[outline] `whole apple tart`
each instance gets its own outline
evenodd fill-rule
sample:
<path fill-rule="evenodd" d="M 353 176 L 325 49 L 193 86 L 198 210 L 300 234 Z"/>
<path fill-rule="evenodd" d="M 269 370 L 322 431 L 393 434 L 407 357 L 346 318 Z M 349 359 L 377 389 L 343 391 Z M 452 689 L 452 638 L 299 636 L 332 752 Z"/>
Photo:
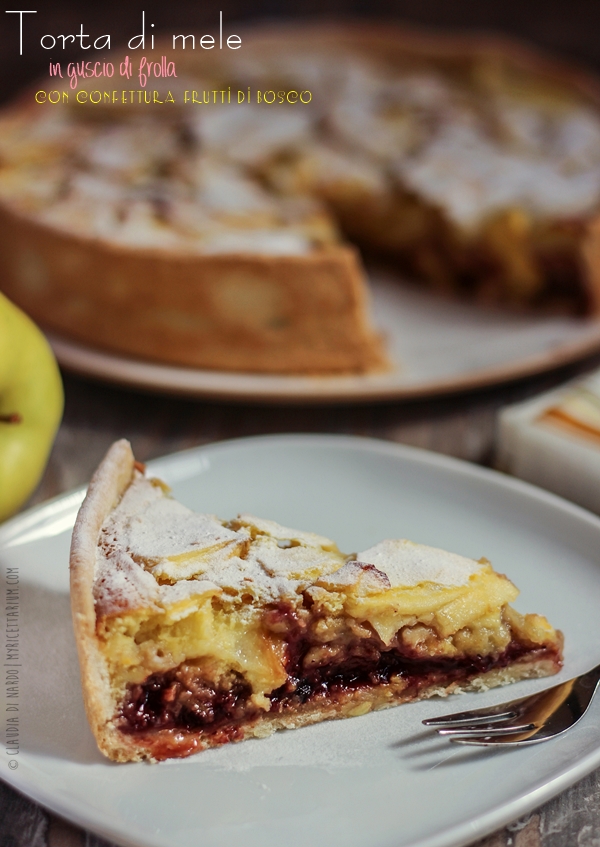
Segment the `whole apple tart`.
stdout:
<path fill-rule="evenodd" d="M 75 91 L 63 80 L 67 103 L 34 102 L 33 92 L 0 115 L 0 274 L 3 290 L 45 326 L 82 342 L 138 357 L 197 367 L 275 373 L 365 373 L 390 366 L 369 314 L 369 294 L 359 250 L 444 293 L 516 309 L 579 315 L 595 314 L 600 306 L 600 88 L 594 79 L 520 46 L 477 36 L 428 36 L 393 27 L 347 25 L 249 30 L 238 51 L 173 50 L 170 44 L 154 50 L 175 63 L 178 77 L 153 81 L 157 103 L 100 92 L 92 98 L 89 80 L 80 80 Z"/>

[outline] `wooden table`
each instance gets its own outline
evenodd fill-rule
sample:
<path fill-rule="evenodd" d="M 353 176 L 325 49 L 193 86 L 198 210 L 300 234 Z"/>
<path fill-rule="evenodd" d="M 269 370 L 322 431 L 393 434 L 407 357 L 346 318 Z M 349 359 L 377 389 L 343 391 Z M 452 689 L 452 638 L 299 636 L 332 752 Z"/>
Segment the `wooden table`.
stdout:
<path fill-rule="evenodd" d="M 142 461 L 185 448 L 233 437 L 281 432 L 325 432 L 370 436 L 421 447 L 485 465 L 493 465 L 495 422 L 498 410 L 509 403 L 529 397 L 587 369 L 600 366 L 600 356 L 578 365 L 519 383 L 469 394 L 419 402 L 327 407 L 246 405 L 194 401 L 135 393 L 66 376 L 66 411 L 45 476 L 31 503 L 35 503 L 86 482 L 111 442 L 121 436 L 131 440 L 136 456 Z M 529 816 L 478 843 L 478 847 L 596 847 L 600 842 L 600 771 L 595 772 Z M 0 782 L 0 847 L 101 847 L 107 843 L 59 819 Z"/>

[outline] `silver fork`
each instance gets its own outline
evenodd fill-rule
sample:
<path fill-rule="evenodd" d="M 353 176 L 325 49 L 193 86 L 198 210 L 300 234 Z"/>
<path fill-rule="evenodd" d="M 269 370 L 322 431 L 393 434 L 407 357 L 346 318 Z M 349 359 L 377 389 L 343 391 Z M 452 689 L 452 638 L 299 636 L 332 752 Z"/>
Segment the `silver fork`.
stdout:
<path fill-rule="evenodd" d="M 509 747 L 535 744 L 565 733 L 581 719 L 588 709 L 600 682 L 600 665 L 586 673 L 538 693 L 493 707 L 451 714 L 422 721 L 424 725 L 435 728 L 439 734 L 456 743 L 470 745 Z"/>

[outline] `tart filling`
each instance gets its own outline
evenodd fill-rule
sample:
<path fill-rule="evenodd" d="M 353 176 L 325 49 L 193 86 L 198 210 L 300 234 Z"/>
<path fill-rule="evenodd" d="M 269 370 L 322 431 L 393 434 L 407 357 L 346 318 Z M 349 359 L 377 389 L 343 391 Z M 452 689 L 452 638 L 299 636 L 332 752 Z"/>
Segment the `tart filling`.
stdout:
<path fill-rule="evenodd" d="M 472 688 L 482 688 L 555 672 L 561 666 L 561 637 L 542 616 L 518 614 L 510 605 L 519 591 L 484 559 L 479 561 L 404 540 L 387 540 L 352 557 L 342 554 L 332 540 L 244 514 L 229 522 L 192 512 L 171 497 L 165 485 L 135 469 L 128 444 L 116 443 L 94 477 L 75 529 L 72 554 L 72 599 L 87 709 L 100 749 L 113 760 L 161 759 L 325 719 L 356 716 L 405 701 Z"/>

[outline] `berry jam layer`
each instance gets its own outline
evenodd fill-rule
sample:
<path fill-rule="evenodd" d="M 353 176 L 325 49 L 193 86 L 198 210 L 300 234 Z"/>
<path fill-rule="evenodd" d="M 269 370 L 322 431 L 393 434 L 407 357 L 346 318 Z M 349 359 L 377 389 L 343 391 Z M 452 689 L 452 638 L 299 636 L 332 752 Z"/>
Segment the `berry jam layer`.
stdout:
<path fill-rule="evenodd" d="M 232 671 L 215 682 L 208 679 L 203 666 L 192 663 L 184 663 L 167 672 L 150 675 L 142 684 L 130 686 L 121 711 L 122 720 L 121 727 L 124 731 L 141 732 L 148 730 L 175 729 L 215 731 L 225 726 L 232 727 L 253 720 L 261 710 L 254 706 L 251 701 L 252 689 L 240 674 Z"/>
<path fill-rule="evenodd" d="M 269 694 L 271 705 L 267 713 L 253 703 L 251 687 L 239 673 L 232 671 L 215 679 L 208 676 L 205 663 L 186 662 L 168 672 L 152 674 L 143 683 L 129 686 L 121 710 L 119 726 L 124 733 L 134 734 L 150 747 L 155 758 L 190 754 L 198 745 L 198 736 L 211 739 L 211 745 L 240 740 L 244 735 L 243 729 L 266 715 L 304 714 L 314 706 L 320 709 L 345 703 L 354 699 L 360 693 L 386 689 L 391 692 L 389 702 L 417 699 L 423 690 L 466 682 L 485 673 L 523 662 L 549 662 L 558 670 L 562 662 L 556 645 L 532 647 L 513 640 L 503 652 L 494 655 L 423 659 L 410 654 L 405 647 L 386 647 L 376 635 L 351 639 L 332 651 L 328 644 L 319 661 L 314 663 L 315 645 L 313 640 L 302 637 L 292 629 L 288 634 L 287 682 Z M 164 756 L 159 750 L 165 746 Z"/>

